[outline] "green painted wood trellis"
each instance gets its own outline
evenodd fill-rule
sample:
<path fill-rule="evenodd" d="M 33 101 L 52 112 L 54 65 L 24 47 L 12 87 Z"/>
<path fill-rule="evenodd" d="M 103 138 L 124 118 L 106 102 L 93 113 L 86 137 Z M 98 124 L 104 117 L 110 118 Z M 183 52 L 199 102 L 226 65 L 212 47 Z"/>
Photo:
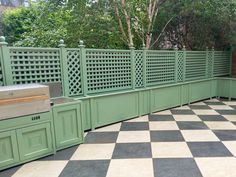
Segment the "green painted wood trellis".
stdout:
<path fill-rule="evenodd" d="M 63 88 L 63 96 L 84 96 L 107 92 L 136 89 L 167 84 L 211 78 L 218 76 L 230 75 L 230 70 L 231 66 L 230 59 L 230 51 L 215 51 L 214 49 L 203 51 L 169 50 L 146 50 L 145 47 L 141 50 L 135 50 L 133 47 L 128 50 L 98 49 L 86 49 L 82 41 L 78 48 L 66 48 L 63 40 L 60 41 L 59 48 L 38 48 L 16 47 L 8 47 L 3 36 L 0 39 L 0 86 L 16 84 L 37 83 L 61 83 Z"/>

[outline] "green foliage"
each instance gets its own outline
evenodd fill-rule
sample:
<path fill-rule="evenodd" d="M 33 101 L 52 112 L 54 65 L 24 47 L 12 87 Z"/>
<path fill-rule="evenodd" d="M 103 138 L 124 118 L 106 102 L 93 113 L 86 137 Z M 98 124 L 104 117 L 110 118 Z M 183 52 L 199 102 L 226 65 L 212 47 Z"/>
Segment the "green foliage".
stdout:
<path fill-rule="evenodd" d="M 95 48 L 124 48 L 125 46 L 124 42 L 121 40 L 121 36 L 117 26 L 117 24 L 111 11 L 109 1 L 104 0 L 100 0 L 100 1 L 88 4 L 90 5 L 84 7 L 86 8 L 81 8 L 81 3 L 74 3 L 73 10 L 72 9 L 73 19 L 69 22 L 68 29 L 68 34 L 66 42 L 70 46 L 76 46 L 80 39 L 84 40 L 86 47 Z"/>
<path fill-rule="evenodd" d="M 84 40 L 86 47 L 95 48 L 127 48 L 127 42 L 124 38 L 119 29 L 115 15 L 113 5 L 110 0 L 101 0 L 97 1 L 89 0 L 73 0 L 69 1 L 61 0 L 50 0 L 29 5 L 27 8 L 23 7 L 5 12 L 1 17 L 0 22 L 1 32 L 6 38 L 9 45 L 22 46 L 30 46 L 57 47 L 59 39 L 64 39 L 68 47 L 77 47 L 79 40 Z M 199 50 L 203 50 L 207 46 L 214 46 L 218 49 L 226 48 L 232 44 L 236 44 L 236 1 L 234 0 L 175 0 L 167 0 L 161 5 L 157 15 L 152 33 L 152 43 L 158 39 L 152 49 L 163 48 L 173 48 L 176 44 L 180 49 L 185 45 L 188 49 Z M 148 25 L 148 19 L 146 5 L 147 1 L 143 0 L 126 1 L 131 14 L 132 30 L 134 37 L 134 44 L 136 48 L 142 46 L 143 40 L 148 32 L 144 27 Z"/>
<path fill-rule="evenodd" d="M 61 39 L 65 38 L 67 35 L 67 30 L 68 22 L 71 18 L 71 13 L 70 11 L 58 8 L 51 7 L 51 5 L 49 4 L 40 4 L 42 5 L 36 7 L 36 11 L 35 11 L 37 18 L 35 18 L 35 19 L 30 26 L 30 30 L 24 33 L 23 34 L 21 40 L 18 41 L 14 44 L 17 46 L 38 46 L 51 47 L 55 47 L 58 45 L 58 41 Z"/>
<path fill-rule="evenodd" d="M 32 22 L 36 19 L 36 9 L 34 8 L 18 8 L 20 9 L 10 10 L 5 12 L 3 16 L 2 14 L 1 21 L 1 33 L 7 37 L 7 40 L 11 46 L 14 42 L 21 40 L 22 36 L 21 35 L 26 32 L 30 31 Z"/>
<path fill-rule="evenodd" d="M 61 1 L 51 1 L 47 2 L 41 2 L 38 4 L 32 5 L 28 8 L 22 7 L 18 9 L 12 10 L 5 13 L 2 18 L 2 33 L 6 38 L 9 45 L 20 46 L 30 46 L 35 47 L 39 46 L 48 47 L 57 47 L 59 39 L 64 39 L 68 47 L 77 47 L 80 40 L 84 40 L 86 47 L 107 48 L 125 48 L 124 42 L 120 40 L 120 34 L 117 28 L 117 24 L 108 9 L 103 6 L 109 5 L 104 1 L 100 1 L 96 3 L 92 3 L 88 6 L 80 1 L 72 3 L 72 1 L 67 4 Z"/>
<path fill-rule="evenodd" d="M 8 11 L 3 15 L 2 20 L 2 31 L 6 38 L 9 45 L 22 46 L 30 46 L 34 47 L 35 46 L 54 47 L 58 45 L 58 41 L 66 36 L 67 32 L 67 21 L 71 18 L 70 11 L 59 8 L 56 8 L 47 3 L 40 3 L 36 5 L 32 5 L 27 8 L 23 7 L 13 10 Z"/>
<path fill-rule="evenodd" d="M 167 27 L 162 35 L 161 41 L 154 47 L 162 47 L 166 46 L 167 41 L 170 43 L 172 48 L 176 44 L 180 49 L 185 45 L 188 49 L 197 50 L 203 50 L 207 47 L 215 46 L 215 48 L 220 49 L 224 49 L 229 47 L 234 42 L 236 33 L 233 27 L 236 20 L 236 0 L 227 0 L 223 1 L 219 0 L 198 0 L 194 1 L 190 0 L 169 0 L 160 10 L 160 18 L 156 22 L 155 35 L 159 34 L 167 21 L 172 17 L 174 17 L 170 24 Z M 172 4 L 175 3 L 175 6 Z"/>

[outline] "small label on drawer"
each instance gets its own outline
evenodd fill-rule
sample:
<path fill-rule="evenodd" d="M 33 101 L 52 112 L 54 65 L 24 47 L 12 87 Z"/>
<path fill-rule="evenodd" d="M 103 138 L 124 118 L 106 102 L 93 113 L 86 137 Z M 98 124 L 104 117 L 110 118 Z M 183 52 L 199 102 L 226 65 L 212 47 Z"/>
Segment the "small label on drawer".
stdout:
<path fill-rule="evenodd" d="M 36 120 L 40 120 L 40 116 L 34 116 L 33 118 L 32 116 L 32 121 Z"/>

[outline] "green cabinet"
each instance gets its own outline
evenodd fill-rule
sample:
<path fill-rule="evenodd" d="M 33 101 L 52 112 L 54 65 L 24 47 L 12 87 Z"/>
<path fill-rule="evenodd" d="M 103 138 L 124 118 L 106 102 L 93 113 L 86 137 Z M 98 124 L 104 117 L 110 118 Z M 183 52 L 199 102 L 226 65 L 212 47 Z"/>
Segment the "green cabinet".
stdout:
<path fill-rule="evenodd" d="M 67 147 L 78 144 L 83 142 L 83 135 L 82 120 L 81 109 L 81 105 L 79 101 L 77 101 L 74 103 L 60 104 L 53 107 L 53 111 L 54 127 L 55 131 L 56 147 L 57 149 L 61 149 Z"/>
<path fill-rule="evenodd" d="M 52 121 L 52 112 L 46 112 L 44 113 L 36 114 L 32 115 L 19 117 L 10 119 L 7 119 L 0 121 L 0 170 L 8 168 L 18 164 L 23 163 L 45 156 L 55 153 L 55 148 L 54 137 Z"/>
<path fill-rule="evenodd" d="M 9 164 L 14 164 L 18 162 L 19 162 L 18 148 L 17 144 L 17 140 L 16 135 L 14 129 L 13 131 L 9 131 L 0 133 L 0 168 L 6 166 L 11 165 Z"/>
<path fill-rule="evenodd" d="M 20 158 L 22 161 L 30 159 L 34 159 L 35 157 L 39 157 L 44 155 L 51 154 L 53 151 L 53 147 L 50 127 L 50 123 L 43 123 L 45 124 L 41 124 L 28 127 L 19 129 L 16 131 L 18 140 L 20 156 Z"/>

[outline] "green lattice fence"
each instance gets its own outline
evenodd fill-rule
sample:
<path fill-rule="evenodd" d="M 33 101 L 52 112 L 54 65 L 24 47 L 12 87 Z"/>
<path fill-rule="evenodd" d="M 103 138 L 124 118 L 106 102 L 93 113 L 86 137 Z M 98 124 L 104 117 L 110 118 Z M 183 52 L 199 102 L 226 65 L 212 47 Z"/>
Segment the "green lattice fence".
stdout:
<path fill-rule="evenodd" d="M 206 52 L 204 51 L 187 51 L 186 54 L 186 69 L 185 67 L 186 73 L 185 77 L 186 81 L 191 80 L 201 79 L 206 78 L 206 68 L 207 64 L 206 59 Z"/>
<path fill-rule="evenodd" d="M 132 83 L 131 76 L 131 58 L 130 51 L 128 50 L 104 50 L 92 49 L 88 49 L 87 48 L 86 53 L 87 85 L 88 93 L 95 93 L 115 90 L 130 89 L 132 85 L 130 84 Z"/>
<path fill-rule="evenodd" d="M 69 95 L 72 96 L 80 95 L 83 93 L 82 90 L 81 70 L 80 50 L 79 49 L 67 49 L 66 51 L 67 61 L 68 71 L 67 69 L 68 75 L 69 91 Z"/>
<path fill-rule="evenodd" d="M 230 52 L 216 51 L 214 53 L 214 61 L 213 68 L 214 68 L 213 72 L 214 76 L 219 76 L 226 75 L 230 74 L 230 59 L 229 61 L 230 56 Z"/>
<path fill-rule="evenodd" d="M 200 51 L 172 50 L 160 50 L 156 51 L 152 50 L 121 50 L 93 49 L 85 49 L 82 42 L 78 48 L 66 48 L 62 40 L 59 48 L 37 48 L 15 47 L 7 47 L 5 42 L 1 42 L 0 65 L 0 86 L 5 85 L 17 84 L 40 83 L 50 84 L 51 83 L 62 83 L 64 95 L 69 96 L 76 96 L 106 92 L 140 88 L 150 86 L 188 81 L 207 78 L 211 78 L 215 76 L 224 76 L 230 74 L 230 53 L 223 51 L 216 51 L 212 50 Z"/>
<path fill-rule="evenodd" d="M 148 86 L 155 85 L 171 83 L 175 82 L 175 51 L 147 51 L 146 58 L 146 81 Z"/>
<path fill-rule="evenodd" d="M 61 82 L 61 73 L 60 58 L 60 54 L 59 49 L 47 48 L 22 48 L 10 47 L 9 50 L 10 58 L 11 62 L 11 66 L 13 78 L 13 84 L 18 84 L 39 83 L 54 83 Z"/>
<path fill-rule="evenodd" d="M 209 78 L 213 77 L 213 64 L 214 60 L 213 62 L 214 58 L 214 51 L 210 50 L 212 51 L 207 51 L 207 55 L 206 53 L 207 57 L 206 55 L 207 61 L 207 74 L 206 72 L 207 76 L 205 77 Z"/>
<path fill-rule="evenodd" d="M 135 52 L 135 87 L 140 88 L 138 87 L 143 87 L 143 75 L 144 71 L 143 64 L 143 52 L 142 50 L 138 50 L 136 51 Z"/>
<path fill-rule="evenodd" d="M 184 81 L 185 78 L 184 77 L 185 72 L 184 74 L 185 67 L 184 69 L 185 65 L 185 55 L 184 51 L 177 51 L 177 73 L 176 73 L 177 75 L 176 80 L 177 78 L 177 82 L 181 82 Z"/>

